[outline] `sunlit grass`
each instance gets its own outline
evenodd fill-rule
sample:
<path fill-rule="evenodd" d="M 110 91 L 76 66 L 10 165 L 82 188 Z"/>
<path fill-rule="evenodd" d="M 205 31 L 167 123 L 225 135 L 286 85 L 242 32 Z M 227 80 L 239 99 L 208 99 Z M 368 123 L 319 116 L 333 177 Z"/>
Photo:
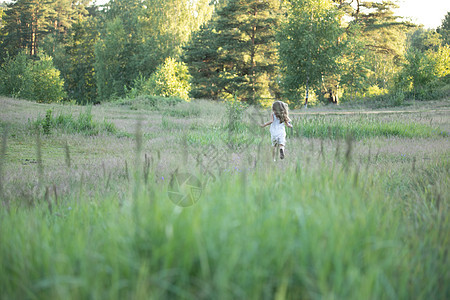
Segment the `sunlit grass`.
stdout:
<path fill-rule="evenodd" d="M 448 132 L 442 130 L 438 127 L 409 121 L 400 121 L 396 120 L 384 121 L 377 118 L 373 118 L 361 117 L 362 118 L 337 117 L 332 119 L 321 117 L 314 117 L 310 118 L 297 118 L 295 124 L 294 135 L 299 136 L 325 138 L 341 139 L 350 135 L 355 138 L 360 139 L 378 137 L 393 137 L 416 138 L 425 138 L 443 136 L 448 136 Z"/>
<path fill-rule="evenodd" d="M 44 118 L 40 117 L 30 125 L 40 130 L 47 135 L 56 130 L 63 131 L 69 133 L 79 133 L 91 136 L 99 135 L 101 133 L 114 134 L 118 134 L 118 130 L 114 124 L 105 120 L 102 122 L 94 121 L 91 107 L 87 107 L 84 111 L 80 112 L 76 119 L 72 114 L 65 114 L 61 113 L 54 116 L 51 109 L 47 110 Z"/>

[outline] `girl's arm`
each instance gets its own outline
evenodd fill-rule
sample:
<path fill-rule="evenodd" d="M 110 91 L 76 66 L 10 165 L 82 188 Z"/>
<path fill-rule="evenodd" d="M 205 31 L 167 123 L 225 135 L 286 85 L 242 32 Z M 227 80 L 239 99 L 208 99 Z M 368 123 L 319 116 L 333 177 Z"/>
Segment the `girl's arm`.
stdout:
<path fill-rule="evenodd" d="M 263 128 L 271 124 L 272 124 L 274 119 L 273 118 L 273 112 L 271 115 L 271 121 L 267 122 L 265 124 L 259 125 Z"/>
<path fill-rule="evenodd" d="M 289 128 L 293 128 L 292 124 L 291 123 L 292 120 L 288 117 L 287 118 L 288 122 L 286 124 Z"/>

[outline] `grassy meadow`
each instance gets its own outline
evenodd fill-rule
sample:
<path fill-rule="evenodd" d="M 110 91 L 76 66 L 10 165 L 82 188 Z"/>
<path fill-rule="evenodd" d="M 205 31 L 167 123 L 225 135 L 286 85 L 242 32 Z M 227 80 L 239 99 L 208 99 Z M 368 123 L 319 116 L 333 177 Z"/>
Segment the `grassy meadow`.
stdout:
<path fill-rule="evenodd" d="M 404 107 L 371 109 L 341 105 L 290 111 L 294 128 L 288 132 L 285 160 L 272 161 L 269 130 L 258 125 L 269 120 L 270 111 L 232 104 L 203 101 L 181 102 L 174 101 L 158 102 L 143 97 L 90 107 L 38 103 L 6 98 L 0 98 L 0 132 L 2 140 L 0 151 L 0 299 L 427 299 L 450 299 L 450 216 L 449 212 L 450 160 L 450 101 L 410 102 Z"/>

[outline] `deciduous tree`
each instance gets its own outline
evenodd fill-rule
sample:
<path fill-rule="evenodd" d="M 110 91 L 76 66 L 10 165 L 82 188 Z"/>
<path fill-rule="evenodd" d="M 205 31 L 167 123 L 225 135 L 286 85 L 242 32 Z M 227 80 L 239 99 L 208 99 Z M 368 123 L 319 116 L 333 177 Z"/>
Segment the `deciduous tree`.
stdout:
<path fill-rule="evenodd" d="M 450 45 L 450 12 L 447 12 L 447 13 L 442 22 L 441 27 L 440 25 L 437 29 L 437 32 L 441 35 L 442 39 L 445 44 Z"/>
<path fill-rule="evenodd" d="M 343 32 L 338 19 L 339 13 L 332 4 L 331 1 L 323 0 L 296 0 L 291 2 L 287 20 L 282 26 L 279 37 L 280 44 L 279 48 L 280 58 L 280 62 L 283 73 L 283 86 L 289 98 L 299 100 L 300 90 L 306 87 L 306 98 L 305 105 L 307 105 L 309 96 L 309 89 L 312 87 L 319 90 L 323 76 L 332 75 L 338 73 L 338 57 L 341 55 L 343 47 L 340 38 Z"/>

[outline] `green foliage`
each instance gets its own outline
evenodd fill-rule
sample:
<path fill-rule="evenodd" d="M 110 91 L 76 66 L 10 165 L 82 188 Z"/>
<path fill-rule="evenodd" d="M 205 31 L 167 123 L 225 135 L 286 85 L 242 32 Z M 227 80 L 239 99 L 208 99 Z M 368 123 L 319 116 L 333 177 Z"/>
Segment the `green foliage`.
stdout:
<path fill-rule="evenodd" d="M 402 21 L 395 13 L 395 9 L 399 7 L 395 2 L 389 1 L 361 1 L 361 9 L 358 18 L 355 22 L 361 25 L 363 40 L 366 49 L 368 50 L 365 55 L 366 64 L 369 70 L 366 83 L 368 86 L 377 85 L 381 88 L 392 89 L 395 77 L 400 70 L 401 64 L 400 62 L 405 50 L 406 31 L 412 24 Z"/>
<path fill-rule="evenodd" d="M 33 92 L 30 99 L 36 100 L 39 102 L 60 102 L 66 95 L 64 88 L 64 82 L 60 75 L 60 71 L 53 67 L 53 61 L 51 57 L 46 55 L 40 55 L 37 61 L 33 62 L 32 67 Z"/>
<path fill-rule="evenodd" d="M 226 121 L 223 123 L 226 124 L 225 129 L 230 130 L 228 131 L 235 132 L 240 131 L 242 122 L 243 120 L 243 115 L 245 111 L 248 107 L 249 106 L 244 103 L 240 103 L 236 98 L 234 100 L 230 101 L 226 101 Z"/>
<path fill-rule="evenodd" d="M 442 46 L 438 47 L 437 51 L 429 52 L 428 54 L 434 66 L 434 75 L 438 78 L 442 78 L 450 75 L 450 45 L 444 45 L 446 46 Z"/>
<path fill-rule="evenodd" d="M 210 0 L 187 1 L 181 0 L 144 0 L 142 4 L 147 8 L 143 12 L 143 19 L 145 20 L 142 25 L 146 37 L 153 36 L 149 43 L 157 43 L 158 52 L 153 53 L 147 53 L 152 55 L 157 56 L 159 52 L 163 54 L 158 63 L 155 67 L 164 61 L 165 58 L 170 57 L 178 58 L 180 54 L 181 46 L 189 39 L 191 34 L 198 29 L 202 25 L 210 20 L 214 7 Z"/>
<path fill-rule="evenodd" d="M 117 18 L 108 22 L 107 21 L 105 32 L 101 39 L 95 44 L 95 55 L 96 59 L 95 64 L 97 88 L 99 100 L 102 101 L 115 97 L 119 97 L 124 96 L 125 92 L 124 87 L 128 86 L 132 77 L 126 71 L 128 57 L 130 57 L 131 53 L 127 53 L 125 46 L 126 47 L 129 36 L 125 31 L 123 24 L 121 19 Z"/>
<path fill-rule="evenodd" d="M 44 134 L 48 135 L 50 132 L 52 125 L 52 110 L 50 109 L 46 111 L 45 119 L 40 122 L 42 125 L 43 130 Z"/>
<path fill-rule="evenodd" d="M 413 32 L 409 39 L 410 47 L 421 52 L 425 52 L 429 50 L 436 51 L 442 43 L 441 35 L 434 30 L 426 30 L 419 28 Z"/>
<path fill-rule="evenodd" d="M 98 29 L 101 26 L 95 17 L 99 12 L 92 8 L 90 16 L 72 25 L 67 35 L 67 40 L 63 43 L 59 43 L 60 46 L 53 51 L 54 60 L 55 64 L 60 71 L 65 83 L 65 89 L 70 100 L 75 100 L 78 104 L 83 104 L 96 102 L 97 98 L 97 89 L 95 77 L 95 44 L 99 38 Z"/>
<path fill-rule="evenodd" d="M 151 95 L 165 97 L 176 97 L 189 101 L 190 81 L 190 75 L 187 67 L 183 62 L 178 62 L 172 58 L 167 58 L 163 65 L 159 66 L 155 72 L 147 80 L 141 76 L 135 81 L 135 85 L 128 96 L 135 97 L 141 95 Z"/>
<path fill-rule="evenodd" d="M 406 55 L 406 62 L 401 73 L 399 75 L 397 83 L 397 89 L 410 93 L 415 99 L 432 99 L 438 96 L 439 98 L 448 96 L 448 94 L 439 96 L 434 91 L 448 84 L 445 79 L 450 76 L 450 48 L 449 44 L 444 46 L 440 46 L 437 51 L 429 50 L 422 52 L 411 48 Z"/>
<path fill-rule="evenodd" d="M 403 105 L 406 98 L 406 96 L 404 92 L 400 91 L 395 91 L 389 94 L 388 95 L 388 101 L 386 102 L 392 106 L 399 106 Z"/>
<path fill-rule="evenodd" d="M 204 0 L 189 2 L 177 0 L 148 0 L 144 1 L 128 0 L 110 1 L 107 6 L 106 16 L 108 20 L 100 38 L 95 47 L 96 61 L 95 65 L 98 96 L 101 101 L 116 97 L 123 97 L 132 86 L 134 81 L 140 76 L 147 78 L 169 57 L 177 58 L 180 54 L 181 45 L 187 40 L 193 30 L 197 29 L 203 22 L 209 19 L 212 9 L 209 5 L 209 1 Z M 189 98 L 184 92 L 185 87 L 175 87 L 178 91 L 174 91 L 173 86 L 164 91 L 161 87 L 157 87 L 157 91 L 151 91 L 157 95 L 173 95 L 178 94 L 185 99 Z"/>
<path fill-rule="evenodd" d="M 33 59 L 44 53 L 53 57 L 53 64 L 64 80 L 65 98 L 81 104 L 152 94 L 175 94 L 182 98 L 231 99 L 237 96 L 240 101 L 267 106 L 275 99 L 283 98 L 298 106 L 307 88 L 307 96 L 315 93 L 321 101 L 330 90 L 348 101 L 370 94 L 367 87 L 375 87 L 395 93 L 397 88 L 407 94 L 429 98 L 445 94 L 443 81 L 420 73 L 432 74 L 426 70 L 418 71 L 403 84 L 395 81 L 401 69 L 405 48 L 405 31 L 412 25 L 402 21 L 394 14 L 395 2 L 390 1 L 282 0 L 232 0 L 222 1 L 200 0 L 116 0 L 99 7 L 86 0 L 77 1 L 69 0 L 42 1 L 36 0 L 15 0 L 4 4 L 0 10 L 0 63 L 4 66 L 22 51 Z M 437 66 L 446 66 L 444 48 L 438 48 L 449 43 L 449 14 L 437 30 L 416 30 L 411 37 L 411 47 L 422 53 L 433 50 L 427 59 L 416 58 L 425 70 L 430 60 Z M 179 90 L 185 87 L 168 87 L 166 92 L 160 85 L 170 78 L 153 78 L 160 83 L 153 85 L 151 93 L 146 85 L 143 92 L 137 91 L 138 82 L 149 79 L 168 57 L 186 63 L 191 75 L 189 96 Z M 17 78 L 7 83 L 3 93 L 14 96 L 53 102 L 61 100 L 57 72 L 50 72 L 34 90 L 22 87 L 23 78 Z M 408 86 L 413 78 L 429 82 L 422 86 Z M 19 61 L 13 72 L 27 73 Z M 438 78 L 444 78 L 447 71 L 443 67 Z"/>
<path fill-rule="evenodd" d="M 441 36 L 444 44 L 450 45 L 450 10 L 446 15 L 442 21 L 442 22 L 441 26 L 437 28 L 437 31 Z"/>
<path fill-rule="evenodd" d="M 43 53 L 40 48 L 48 35 L 53 35 L 57 40 L 65 35 L 72 24 L 84 17 L 87 12 L 85 6 L 89 3 L 85 0 L 80 1 L 64 0 L 49 1 L 31 0 L 17 0 L 8 2 L 4 17 L 5 25 L 1 28 L 0 37 L 0 64 L 7 55 L 14 56 L 23 51 L 32 56 L 36 56 Z"/>
<path fill-rule="evenodd" d="M 339 14 L 333 7 L 330 1 L 303 0 L 301 1 L 292 1 L 287 21 L 283 24 L 278 37 L 279 45 L 280 62 L 283 73 L 283 86 L 288 98 L 294 99 L 298 100 L 299 89 L 306 87 L 307 91 L 309 86 L 319 88 L 322 80 L 322 76 L 334 74 L 337 70 L 338 66 L 337 59 L 342 52 L 342 44 L 337 42 L 342 33 L 338 18 Z"/>
<path fill-rule="evenodd" d="M 277 58 L 275 36 L 275 30 L 278 26 L 281 18 L 280 1 L 260 1 L 256 0 L 238 1 L 227 1 L 226 6 L 217 12 L 216 28 L 219 38 L 216 43 L 219 55 L 219 59 L 223 64 L 223 69 L 219 69 L 219 79 L 218 85 L 223 87 L 222 94 L 224 98 L 231 98 L 237 96 L 241 101 L 245 101 L 251 104 L 257 104 L 266 98 L 273 98 L 277 88 L 276 75 L 277 68 L 276 63 Z"/>
<path fill-rule="evenodd" d="M 5 10 L 2 3 L 1 5 L 0 3 L 0 49 L 2 46 L 1 47 L 2 41 L 2 37 L 1 35 L 3 34 L 2 29 L 4 27 L 4 23 L 5 23 L 3 19 L 4 19 Z"/>
<path fill-rule="evenodd" d="M 279 92 L 277 77 L 277 59 L 275 33 L 282 15 L 279 1 L 260 1 L 254 0 L 238 1 L 233 0 L 220 4 L 216 16 L 210 24 L 203 26 L 186 47 L 183 59 L 189 67 L 195 84 L 199 84 L 193 90 L 193 97 L 206 97 L 231 99 L 236 96 L 241 100 L 255 105 L 278 96 Z"/>
<path fill-rule="evenodd" d="M 376 85 L 372 86 L 370 86 L 367 90 L 366 96 L 371 97 L 383 95 L 388 93 L 388 91 L 389 90 L 380 88 Z"/>
<path fill-rule="evenodd" d="M 215 43 L 218 38 L 217 33 L 213 28 L 212 21 L 206 25 L 202 26 L 191 38 L 183 48 L 183 53 L 182 60 L 188 66 L 191 77 L 191 87 L 190 96 L 197 99 L 210 99 L 215 100 L 219 99 L 221 87 L 217 84 L 219 80 L 217 74 L 220 69 L 219 55 Z"/>
<path fill-rule="evenodd" d="M 342 88 L 343 94 L 343 100 L 354 100 L 366 91 L 366 89 L 369 84 L 369 78 L 371 73 L 370 68 L 370 64 L 366 58 L 369 54 L 363 36 L 362 25 L 352 23 L 346 30 L 346 45 L 343 50 L 343 55 L 338 60 L 340 67 L 340 78 L 339 82 Z M 379 86 L 374 84 L 373 87 L 377 87 Z"/>
<path fill-rule="evenodd" d="M 401 68 L 401 60 L 405 50 L 406 31 L 412 24 L 402 21 L 402 18 L 395 15 L 396 3 L 391 1 L 358 1 L 357 6 L 352 6 L 347 2 L 342 3 L 339 10 L 345 12 L 346 18 L 341 20 L 345 30 L 342 40 L 345 44 L 343 55 L 339 60 L 340 64 L 340 69 L 338 73 L 340 88 L 342 88 L 344 101 L 354 101 L 368 94 L 368 87 L 377 87 L 381 89 L 391 91 L 394 87 L 394 81 Z"/>
<path fill-rule="evenodd" d="M 51 57 L 46 55 L 39 55 L 39 60 L 32 60 L 23 52 L 13 59 L 6 61 L 3 68 L 0 72 L 0 93 L 4 95 L 38 101 L 39 102 L 60 102 L 66 95 L 63 87 L 65 82 L 60 78 L 60 72 L 53 65 L 53 61 Z"/>
<path fill-rule="evenodd" d="M 21 53 L 14 58 L 10 57 L 9 56 L 3 66 L 0 70 L 0 93 L 3 95 L 19 98 L 27 98 L 31 97 L 32 92 L 33 88 L 32 83 L 32 76 L 31 71 L 29 67 L 30 64 L 28 56 L 24 53 Z"/>
<path fill-rule="evenodd" d="M 77 118 L 74 118 L 72 114 L 64 114 L 62 113 L 53 117 L 51 109 L 47 110 L 46 115 L 44 119 L 38 118 L 32 125 L 43 129 L 44 134 L 49 135 L 53 130 L 69 133 L 78 133 L 90 136 L 95 136 L 102 133 L 113 134 L 117 134 L 118 131 L 114 124 L 105 120 L 101 122 L 94 121 L 90 106 L 85 109 L 86 110 L 80 112 Z"/>

